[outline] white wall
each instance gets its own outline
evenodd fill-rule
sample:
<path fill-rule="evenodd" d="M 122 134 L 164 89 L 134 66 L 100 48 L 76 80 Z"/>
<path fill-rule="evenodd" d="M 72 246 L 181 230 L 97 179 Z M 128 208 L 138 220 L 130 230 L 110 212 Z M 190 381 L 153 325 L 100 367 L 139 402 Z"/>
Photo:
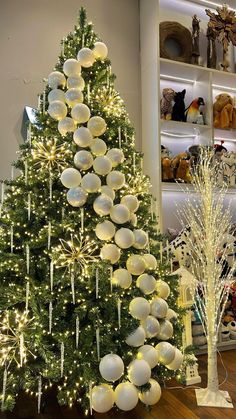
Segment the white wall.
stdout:
<path fill-rule="evenodd" d="M 24 105 L 37 106 L 37 94 L 41 92 L 43 86 L 42 79 L 49 74 L 57 60 L 60 49 L 60 40 L 71 31 L 76 23 L 79 8 L 83 6 L 87 9 L 88 19 L 93 22 L 95 31 L 109 47 L 109 57 L 112 62 L 112 70 L 117 76 L 116 86 L 124 100 L 131 120 L 136 130 L 137 145 L 140 146 L 141 116 L 139 42 L 139 0 L 41 0 L 37 1 L 27 0 L 1 0 L 0 5 L 0 55 L 1 59 L 0 72 L 1 91 L 0 96 L 0 179 L 10 177 L 10 162 L 16 159 L 18 144 L 22 141 L 20 132 Z"/>

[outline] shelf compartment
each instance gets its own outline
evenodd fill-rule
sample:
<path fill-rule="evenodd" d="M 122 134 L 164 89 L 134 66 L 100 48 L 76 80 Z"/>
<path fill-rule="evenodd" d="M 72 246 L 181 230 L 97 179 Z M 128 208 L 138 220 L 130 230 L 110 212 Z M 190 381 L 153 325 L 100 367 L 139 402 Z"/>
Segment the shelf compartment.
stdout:
<path fill-rule="evenodd" d="M 210 134 L 212 129 L 210 125 L 202 125 L 185 122 L 182 122 L 170 120 L 166 120 L 160 119 L 161 134 L 164 135 L 173 134 L 173 139 L 175 133 L 177 138 L 179 136 L 180 139 L 182 134 L 184 136 L 181 138 L 195 138 L 199 135 L 205 135 L 203 134 L 208 133 Z M 169 134 L 164 134 L 167 133 Z"/>

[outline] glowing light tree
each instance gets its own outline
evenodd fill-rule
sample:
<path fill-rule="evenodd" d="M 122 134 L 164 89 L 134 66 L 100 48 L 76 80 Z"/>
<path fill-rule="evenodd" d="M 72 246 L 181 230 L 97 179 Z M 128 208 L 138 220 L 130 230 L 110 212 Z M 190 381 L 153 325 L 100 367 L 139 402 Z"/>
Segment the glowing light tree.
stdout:
<path fill-rule="evenodd" d="M 59 404 L 70 405 L 79 401 L 86 411 L 106 412 L 114 405 L 123 410 L 132 410 L 140 400 L 147 405 L 155 404 L 161 396 L 160 384 L 172 376 L 181 367 L 183 356 L 178 347 L 181 343 L 181 318 L 177 313 L 177 278 L 169 277 L 171 263 L 167 254 L 162 252 L 163 246 L 157 229 L 148 179 L 142 174 L 142 155 L 134 150 L 134 133 L 122 100 L 114 87 L 114 79 L 106 45 L 94 34 L 92 24 L 86 22 L 86 11 L 81 8 L 78 27 L 62 41 L 62 50 L 57 64 L 48 78 L 47 85 L 39 100 L 36 124 L 28 127 L 28 140 L 22 147 L 16 166 L 22 172 L 17 178 L 2 184 L 1 205 L 0 270 L 0 300 L 1 308 L 0 331 L 0 354 L 2 385 L 1 404 L 2 410 L 13 409 L 16 395 L 20 389 L 36 394 L 40 411 L 42 394 L 53 384 L 57 385 Z"/>

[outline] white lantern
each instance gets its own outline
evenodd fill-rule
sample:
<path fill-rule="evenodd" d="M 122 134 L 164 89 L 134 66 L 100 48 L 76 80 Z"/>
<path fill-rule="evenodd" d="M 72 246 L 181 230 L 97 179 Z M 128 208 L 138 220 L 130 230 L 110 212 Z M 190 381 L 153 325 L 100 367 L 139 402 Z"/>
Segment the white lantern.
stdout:
<path fill-rule="evenodd" d="M 170 293 L 170 288 L 168 284 L 164 281 L 162 280 L 158 280 L 156 283 L 156 290 L 158 294 L 158 296 L 164 299 L 167 299 Z"/>
<path fill-rule="evenodd" d="M 106 175 L 111 171 L 112 167 L 112 166 L 111 162 L 109 158 L 105 156 L 100 156 L 95 158 L 93 166 L 95 172 L 102 176 Z"/>
<path fill-rule="evenodd" d="M 67 107 L 64 102 L 58 101 L 54 101 L 49 104 L 48 110 L 48 114 L 54 119 L 58 121 L 61 120 L 66 117 L 67 113 Z"/>
<path fill-rule="evenodd" d="M 135 241 L 133 246 L 137 249 L 144 249 L 148 244 L 148 236 L 146 232 L 140 229 L 138 230 L 134 230 L 134 233 Z"/>
<path fill-rule="evenodd" d="M 93 204 L 94 211 L 99 215 L 102 216 L 108 215 L 110 212 L 113 205 L 113 201 L 107 195 L 101 194 L 95 200 Z"/>
<path fill-rule="evenodd" d="M 83 148 L 88 147 L 89 147 L 92 142 L 93 138 L 89 130 L 85 127 L 79 127 L 74 133 L 73 138 L 74 142 L 79 146 Z"/>
<path fill-rule="evenodd" d="M 113 201 L 115 198 L 115 194 L 114 190 L 109 187 L 106 185 L 102 185 L 101 188 L 101 193 L 106 195 L 110 197 Z"/>
<path fill-rule="evenodd" d="M 138 347 L 143 345 L 146 337 L 146 334 L 144 328 L 141 326 L 139 326 L 139 327 L 129 334 L 127 338 L 126 339 L 126 343 L 130 346 L 134 347 Z"/>
<path fill-rule="evenodd" d="M 132 277 L 130 273 L 125 269 L 123 268 L 119 268 L 113 272 L 112 281 L 114 284 L 119 286 L 124 289 L 128 289 L 132 283 Z"/>
<path fill-rule="evenodd" d="M 81 75 L 76 75 L 78 76 L 68 77 L 67 82 L 67 87 L 68 89 L 73 88 L 77 88 L 82 91 L 84 90 L 85 84 L 84 80 Z"/>
<path fill-rule="evenodd" d="M 65 117 L 65 118 L 59 121 L 58 124 L 58 130 L 62 136 L 64 136 L 69 132 L 74 132 L 76 128 L 76 125 L 73 119 L 69 117 Z"/>
<path fill-rule="evenodd" d="M 108 384 L 101 384 L 98 386 L 93 387 L 91 395 L 92 401 L 92 406 L 93 410 L 99 413 L 105 413 L 109 411 L 113 406 L 114 405 L 115 397 L 113 390 Z"/>
<path fill-rule="evenodd" d="M 167 368 L 171 370 L 175 370 L 180 369 L 183 362 L 183 355 L 179 349 L 175 348 L 175 356 L 173 360 L 170 364 L 166 365 Z"/>
<path fill-rule="evenodd" d="M 155 347 L 157 354 L 158 358 L 158 362 L 159 362 L 165 365 L 169 364 L 174 360 L 175 354 L 175 347 L 168 342 L 159 342 Z"/>
<path fill-rule="evenodd" d="M 58 71 L 53 71 L 53 72 L 49 74 L 48 79 L 48 84 L 51 89 L 57 89 L 59 86 L 64 87 L 65 87 L 66 83 L 66 79 L 63 73 L 62 73 Z"/>
<path fill-rule="evenodd" d="M 50 91 L 48 95 L 48 102 L 51 103 L 55 101 L 65 102 L 65 94 L 62 90 L 58 89 L 54 89 Z"/>
<path fill-rule="evenodd" d="M 166 317 L 167 320 L 176 319 L 177 319 L 177 315 L 178 316 L 176 312 L 173 310 L 169 308 L 168 308 L 167 312 Z"/>
<path fill-rule="evenodd" d="M 64 187 L 65 186 L 67 188 L 73 188 L 78 187 L 81 181 L 81 175 L 79 171 L 77 169 L 73 168 L 66 168 L 62 173 L 60 179 Z"/>
<path fill-rule="evenodd" d="M 134 254 L 129 257 L 126 263 L 127 270 L 133 275 L 141 275 L 145 270 L 145 266 L 146 268 L 145 262 L 141 255 L 138 255 Z"/>
<path fill-rule="evenodd" d="M 115 190 L 121 189 L 124 186 L 125 182 L 125 176 L 122 172 L 116 171 L 112 171 L 107 175 L 106 180 L 106 182 L 109 187 Z"/>
<path fill-rule="evenodd" d="M 100 41 L 96 42 L 95 42 L 94 46 L 93 51 L 94 56 L 96 59 L 105 60 L 108 54 L 108 49 L 106 45 L 102 42 L 98 42 Z"/>
<path fill-rule="evenodd" d="M 166 316 L 168 308 L 168 305 L 164 299 L 158 297 L 154 299 L 153 299 L 151 303 L 151 313 L 154 317 L 159 318 L 163 318 Z"/>
<path fill-rule="evenodd" d="M 105 155 L 107 148 L 106 144 L 102 139 L 98 138 L 94 138 L 90 146 L 90 148 L 92 152 L 95 156 L 101 156 Z"/>
<path fill-rule="evenodd" d="M 82 170 L 88 170 L 93 164 L 93 158 L 91 153 L 85 150 L 80 150 L 82 151 L 77 152 L 74 157 L 74 163 L 76 167 Z"/>
<path fill-rule="evenodd" d="M 133 226 L 136 227 L 137 225 L 137 218 L 136 214 L 132 213 L 131 213 L 130 217 L 130 221 Z"/>
<path fill-rule="evenodd" d="M 82 67 L 88 68 L 92 66 L 94 64 L 95 58 L 92 50 L 88 48 L 83 48 L 78 52 L 77 59 Z"/>
<path fill-rule="evenodd" d="M 65 96 L 66 103 L 71 107 L 73 107 L 77 104 L 83 102 L 83 93 L 77 88 L 71 88 L 66 91 Z"/>
<path fill-rule="evenodd" d="M 166 340 L 170 339 L 173 335 L 173 327 L 172 323 L 168 320 L 164 320 L 160 322 L 160 330 L 157 336 L 158 339 L 162 340 Z"/>
<path fill-rule="evenodd" d="M 123 204 L 127 206 L 131 212 L 136 212 L 139 206 L 139 202 L 136 196 L 132 195 L 126 195 L 122 197 L 121 202 Z"/>
<path fill-rule="evenodd" d="M 158 321 L 155 317 L 149 315 L 146 319 L 142 321 L 142 325 L 146 333 L 146 337 L 148 338 L 156 337 L 160 330 L 160 325 Z"/>
<path fill-rule="evenodd" d="M 118 246 L 123 249 L 127 249 L 127 248 L 131 247 L 134 242 L 134 237 L 133 233 L 130 229 L 126 228 L 122 228 L 118 230 L 117 231 L 115 235 L 115 241 Z"/>
<path fill-rule="evenodd" d="M 131 382 L 135 385 L 137 386 L 141 386 L 145 384 L 150 380 L 151 376 L 151 369 L 148 363 L 144 360 L 135 359 L 129 364 L 128 369 L 128 377 Z"/>
<path fill-rule="evenodd" d="M 107 156 L 112 162 L 112 166 L 115 167 L 120 164 L 124 161 L 124 154 L 122 150 L 117 148 L 112 148 L 107 152 Z"/>
<path fill-rule="evenodd" d="M 80 187 L 76 187 L 68 190 L 67 195 L 67 200 L 70 205 L 74 207 L 79 207 L 83 206 L 86 202 L 87 198 L 87 193 Z"/>
<path fill-rule="evenodd" d="M 102 117 L 98 116 L 94 116 L 88 121 L 87 126 L 89 130 L 90 130 L 94 137 L 97 137 L 103 134 L 106 130 L 106 123 L 104 119 Z"/>
<path fill-rule="evenodd" d="M 153 293 L 155 290 L 156 285 L 156 281 L 154 277 L 151 275 L 144 273 L 137 278 L 136 284 L 139 289 L 145 294 L 147 295 Z"/>
<path fill-rule="evenodd" d="M 112 353 L 104 356 L 101 360 L 99 366 L 99 370 L 102 377 L 107 381 L 112 382 L 116 381 L 123 375 L 124 371 L 124 364 L 122 359 L 117 355 Z"/>
<path fill-rule="evenodd" d="M 130 217 L 130 213 L 128 209 L 128 208 L 121 204 L 116 204 L 118 205 L 114 205 L 110 213 L 110 217 L 114 223 L 119 224 L 123 224 L 129 221 Z"/>
<path fill-rule="evenodd" d="M 144 254 L 143 257 L 144 260 L 146 265 L 146 269 L 149 270 L 156 270 L 157 266 L 157 261 L 155 257 L 153 255 L 149 254 Z"/>
<path fill-rule="evenodd" d="M 106 220 L 101 223 L 97 224 L 95 229 L 95 233 L 99 240 L 105 241 L 109 241 L 110 240 L 114 237 L 115 233 L 115 228 L 114 224 L 110 221 L 108 220 Z"/>
<path fill-rule="evenodd" d="M 81 185 L 85 191 L 86 190 L 89 193 L 94 193 L 98 192 L 101 186 L 101 181 L 99 177 L 95 174 L 93 173 L 88 173 L 82 178 Z"/>
<path fill-rule="evenodd" d="M 117 406 L 120 410 L 127 411 L 134 409 L 138 402 L 138 392 L 135 386 L 129 382 L 123 382 L 118 385 L 115 390 L 115 402 Z"/>
<path fill-rule="evenodd" d="M 76 59 L 70 58 L 65 61 L 63 67 L 63 72 L 67 75 L 65 76 L 71 77 L 76 76 L 81 74 L 81 67 L 79 63 Z"/>
<path fill-rule="evenodd" d="M 149 365 L 151 369 L 155 367 L 158 363 L 158 358 L 156 349 L 153 346 L 149 345 L 144 345 L 138 349 L 137 359 L 144 359 Z"/>
<path fill-rule="evenodd" d="M 139 392 L 139 399 L 146 405 L 154 405 L 160 400 L 161 394 L 161 388 L 158 382 L 155 380 L 151 378 L 149 381 L 149 382 L 151 386 L 149 389 L 143 392 Z"/>
<path fill-rule="evenodd" d="M 80 104 L 77 104 L 72 108 L 71 113 L 72 118 L 77 122 L 81 124 L 86 122 L 89 120 L 90 116 L 90 110 L 88 106 L 82 103 L 78 103 Z"/>
<path fill-rule="evenodd" d="M 114 244 L 105 244 L 101 249 L 100 255 L 102 260 L 108 260 L 111 264 L 115 264 L 120 258 L 120 249 Z"/>
<path fill-rule="evenodd" d="M 141 297 L 137 297 L 133 299 L 132 299 L 129 305 L 129 311 L 132 317 L 133 317 L 139 320 L 145 320 L 149 314 L 150 312 L 150 304 L 145 298 Z"/>

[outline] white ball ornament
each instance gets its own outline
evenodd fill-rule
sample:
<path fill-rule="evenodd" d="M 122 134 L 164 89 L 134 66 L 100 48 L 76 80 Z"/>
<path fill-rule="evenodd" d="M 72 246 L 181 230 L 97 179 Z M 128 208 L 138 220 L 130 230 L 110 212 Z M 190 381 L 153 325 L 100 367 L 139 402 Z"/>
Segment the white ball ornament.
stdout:
<path fill-rule="evenodd" d="M 134 237 L 133 233 L 130 229 L 126 228 L 122 228 L 118 230 L 117 231 L 115 235 L 115 243 L 122 249 L 126 249 L 130 247 L 131 247 L 134 242 Z"/>
<path fill-rule="evenodd" d="M 117 148 L 112 148 L 107 152 L 107 156 L 112 162 L 112 166 L 115 167 L 120 164 L 124 161 L 124 154 L 122 150 Z"/>
<path fill-rule="evenodd" d="M 160 331 L 160 325 L 158 321 L 155 317 L 149 315 L 146 319 L 142 321 L 142 326 L 143 326 L 146 333 L 146 337 L 149 338 L 155 337 Z"/>
<path fill-rule="evenodd" d="M 94 116 L 88 121 L 87 126 L 89 130 L 90 130 L 94 137 L 97 137 L 103 134 L 106 130 L 106 123 L 104 119 L 102 117 L 98 116 Z"/>
<path fill-rule="evenodd" d="M 95 58 L 92 50 L 88 48 L 83 48 L 78 52 L 77 59 L 82 67 L 88 68 L 92 66 L 94 64 Z"/>
<path fill-rule="evenodd" d="M 146 405 L 154 405 L 160 400 L 161 396 L 161 388 L 159 384 L 156 380 L 152 379 L 150 379 L 149 382 L 151 386 L 148 390 L 143 392 L 139 392 L 139 399 Z"/>
<path fill-rule="evenodd" d="M 102 176 L 104 176 L 108 174 L 111 170 L 112 169 L 112 165 L 110 160 L 108 157 L 104 156 L 99 156 L 94 159 L 93 167 L 95 172 Z"/>
<path fill-rule="evenodd" d="M 159 319 L 163 318 L 166 316 L 168 308 L 168 305 L 164 299 L 158 297 L 154 299 L 153 299 L 151 303 L 151 314 L 155 317 Z"/>
<path fill-rule="evenodd" d="M 153 255 L 149 254 L 144 254 L 143 257 L 144 260 L 146 265 L 146 269 L 149 270 L 156 270 L 157 266 L 157 261 L 155 257 Z"/>
<path fill-rule="evenodd" d="M 62 136 L 64 136 L 69 132 L 74 132 L 76 129 L 76 125 L 73 119 L 69 117 L 65 117 L 65 118 L 59 121 L 58 124 L 58 130 Z"/>
<path fill-rule="evenodd" d="M 62 73 L 58 71 L 54 71 L 50 73 L 48 77 L 48 84 L 51 89 L 56 89 L 61 86 L 61 87 L 65 87 L 66 83 L 66 79 L 63 73 Z"/>
<path fill-rule="evenodd" d="M 156 349 L 153 346 L 149 345 L 144 345 L 138 349 L 137 359 L 144 359 L 149 365 L 151 369 L 155 367 L 158 363 L 158 358 Z"/>
<path fill-rule="evenodd" d="M 77 104 L 83 102 L 83 93 L 77 88 L 71 88 L 67 90 L 65 94 L 65 100 L 68 105 L 68 106 L 73 107 Z"/>
<path fill-rule="evenodd" d="M 79 146 L 83 148 L 89 147 L 92 142 L 93 138 L 92 135 L 89 130 L 85 127 L 78 127 L 74 133 L 73 138 L 74 142 Z"/>
<path fill-rule="evenodd" d="M 129 334 L 127 338 L 126 339 L 126 343 L 130 346 L 134 347 L 138 347 L 143 345 L 146 337 L 146 334 L 144 328 L 141 326 L 139 326 L 139 327 Z"/>
<path fill-rule="evenodd" d="M 107 175 L 106 182 L 109 187 L 115 190 L 121 189 L 124 186 L 125 182 L 125 176 L 122 172 L 113 170 L 115 171 L 112 171 Z"/>
<path fill-rule="evenodd" d="M 117 224 L 123 224 L 129 221 L 130 217 L 130 212 L 128 209 L 128 208 L 121 204 L 117 204 L 113 206 L 110 213 L 110 217 L 113 222 Z"/>
<path fill-rule="evenodd" d="M 133 275 L 139 276 L 140 275 L 144 272 L 146 267 L 145 262 L 141 255 L 130 255 L 126 263 L 127 270 Z"/>
<path fill-rule="evenodd" d="M 173 335 L 173 327 L 172 323 L 168 320 L 162 320 L 164 321 L 160 322 L 160 330 L 157 336 L 159 340 L 166 340 L 170 339 Z"/>
<path fill-rule="evenodd" d="M 170 370 L 175 370 L 180 369 L 183 362 L 183 354 L 181 352 L 178 348 L 175 348 L 175 356 L 173 360 L 170 364 L 166 365 L 166 367 Z"/>
<path fill-rule="evenodd" d="M 118 355 L 114 354 L 106 354 L 101 360 L 99 366 L 99 370 L 101 375 L 106 381 L 113 382 L 118 380 L 123 375 L 124 371 L 124 364 L 122 359 Z"/>
<path fill-rule="evenodd" d="M 58 121 L 59 121 L 65 118 L 67 114 L 67 107 L 64 102 L 58 101 L 54 101 L 50 103 L 48 109 L 48 114 L 54 119 Z"/>
<path fill-rule="evenodd" d="M 129 307 L 129 311 L 132 317 L 133 317 L 139 320 L 145 320 L 148 316 L 150 312 L 150 305 L 148 301 L 145 298 L 141 297 L 136 297 L 130 302 Z"/>
<path fill-rule="evenodd" d="M 94 138 L 90 146 L 91 152 L 96 156 L 102 156 L 106 154 L 107 148 L 105 141 L 99 138 Z"/>
<path fill-rule="evenodd" d="M 67 195 L 67 200 L 70 205 L 74 207 L 79 207 L 83 206 L 86 202 L 87 198 L 87 193 L 80 187 L 76 187 L 68 190 Z"/>
<path fill-rule="evenodd" d="M 93 158 L 91 153 L 85 150 L 80 150 L 82 151 L 77 152 L 74 157 L 74 163 L 76 167 L 82 170 L 88 170 L 93 164 Z"/>
<path fill-rule="evenodd" d="M 130 221 L 133 226 L 136 227 L 137 225 L 137 218 L 136 214 L 132 213 L 131 213 L 130 217 Z"/>
<path fill-rule="evenodd" d="M 108 196 L 113 200 L 115 199 L 115 194 L 114 190 L 109 187 L 106 185 L 102 185 L 101 188 L 101 193 L 102 193 Z"/>
<path fill-rule="evenodd" d="M 94 56 L 96 59 L 105 60 L 108 54 L 108 49 L 106 45 L 102 42 L 98 42 L 100 41 L 96 42 L 95 42 L 94 46 L 93 51 Z"/>
<path fill-rule="evenodd" d="M 82 103 L 79 103 L 74 106 L 71 111 L 71 115 L 72 117 L 76 122 L 81 124 L 86 122 L 89 120 L 90 116 L 90 110 L 88 106 Z"/>
<path fill-rule="evenodd" d="M 174 360 L 175 354 L 175 347 L 168 342 L 159 342 L 155 347 L 156 353 L 157 351 L 158 362 L 165 365 L 169 364 Z"/>
<path fill-rule="evenodd" d="M 110 240 L 114 237 L 115 233 L 116 230 L 114 225 L 111 221 L 107 220 L 106 220 L 101 223 L 97 224 L 95 229 L 95 233 L 99 240 L 105 241 L 109 241 Z"/>
<path fill-rule="evenodd" d="M 105 413 L 109 411 L 113 406 L 114 405 L 115 397 L 113 390 L 108 384 L 101 384 L 101 385 L 93 387 L 91 394 L 92 404 L 92 406 L 93 410 L 99 413 Z"/>
<path fill-rule="evenodd" d="M 50 91 L 48 95 L 48 102 L 51 103 L 55 101 L 65 102 L 65 94 L 62 90 L 58 89 L 54 89 Z"/>
<path fill-rule="evenodd" d="M 63 65 L 63 71 L 66 75 L 67 77 L 71 77 L 82 74 L 81 73 L 81 66 L 79 62 L 75 59 L 71 58 L 65 61 Z"/>
<path fill-rule="evenodd" d="M 118 385 L 115 390 L 115 403 L 120 410 L 127 411 L 134 409 L 138 402 L 138 392 L 136 388 L 132 383 L 128 382 L 123 382 Z"/>
<path fill-rule="evenodd" d="M 139 202 L 136 196 L 132 195 L 126 195 L 122 197 L 121 202 L 123 204 L 127 206 L 131 212 L 135 212 L 137 211 L 139 206 Z"/>
<path fill-rule="evenodd" d="M 100 255 L 102 260 L 107 260 L 112 264 L 113 264 L 117 263 L 120 258 L 120 250 L 116 245 L 112 244 L 105 244 L 101 249 Z"/>
<path fill-rule="evenodd" d="M 131 382 L 132 383 L 137 386 L 141 386 L 145 384 L 150 380 L 151 376 L 151 369 L 148 363 L 144 360 L 135 359 L 129 364 L 128 369 L 128 377 Z"/>
<path fill-rule="evenodd" d="M 62 173 L 60 179 L 64 187 L 65 186 L 67 188 L 73 188 L 78 187 L 81 181 L 81 175 L 79 171 L 77 169 L 73 168 L 66 168 Z"/>
<path fill-rule="evenodd" d="M 130 273 L 125 269 L 123 268 L 119 268 L 113 272 L 112 281 L 114 284 L 119 286 L 124 289 L 128 289 L 132 283 L 132 277 Z"/>
<path fill-rule="evenodd" d="M 167 299 L 169 297 L 170 293 L 170 288 L 169 286 L 166 282 L 162 280 L 158 280 L 156 283 L 156 290 L 158 294 L 158 296 L 164 299 Z"/>
<path fill-rule="evenodd" d="M 177 319 L 178 316 L 176 312 L 172 309 L 168 308 L 166 316 L 167 321 L 168 320 Z"/>
<path fill-rule="evenodd" d="M 147 295 L 153 293 L 155 290 L 156 285 L 156 281 L 154 277 L 151 275 L 144 273 L 137 278 L 136 284 L 139 289 L 145 294 Z"/>
<path fill-rule="evenodd" d="M 99 215 L 102 216 L 108 215 L 110 212 L 113 205 L 113 201 L 107 196 L 103 194 L 100 194 L 95 200 L 93 204 L 94 211 Z"/>
<path fill-rule="evenodd" d="M 148 236 L 146 232 L 140 229 L 136 230 L 134 230 L 134 233 L 135 241 L 133 246 L 137 249 L 144 249 L 148 244 Z"/>
<path fill-rule="evenodd" d="M 85 84 L 84 79 L 79 75 L 75 75 L 77 76 L 69 77 L 68 76 L 67 83 L 67 87 L 68 89 L 72 88 L 76 88 L 82 91 L 84 90 Z"/>
<path fill-rule="evenodd" d="M 95 193 L 99 191 L 101 186 L 101 181 L 99 177 L 96 174 L 92 173 L 88 173 L 82 178 L 81 185 L 85 191 L 86 190 L 89 193 Z"/>

